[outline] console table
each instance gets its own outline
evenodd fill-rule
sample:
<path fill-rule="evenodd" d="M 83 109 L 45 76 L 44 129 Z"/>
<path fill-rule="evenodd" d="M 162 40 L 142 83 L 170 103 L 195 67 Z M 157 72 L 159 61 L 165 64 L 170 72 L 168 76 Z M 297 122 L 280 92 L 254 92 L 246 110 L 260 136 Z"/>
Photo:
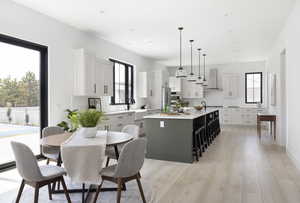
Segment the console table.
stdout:
<path fill-rule="evenodd" d="M 276 140 L 276 115 L 274 114 L 257 114 L 257 133 L 260 139 L 261 137 L 261 123 L 262 121 L 266 121 L 270 122 L 270 127 L 271 135 L 275 136 L 274 137 L 274 140 Z"/>

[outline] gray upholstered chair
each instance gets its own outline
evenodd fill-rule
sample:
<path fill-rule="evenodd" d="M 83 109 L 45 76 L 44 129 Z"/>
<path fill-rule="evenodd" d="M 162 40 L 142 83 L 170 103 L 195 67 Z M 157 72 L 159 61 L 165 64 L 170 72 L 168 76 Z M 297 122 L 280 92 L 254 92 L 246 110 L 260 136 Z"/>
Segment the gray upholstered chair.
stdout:
<path fill-rule="evenodd" d="M 36 158 L 33 153 L 29 147 L 21 143 L 15 142 L 11 142 L 11 144 L 16 161 L 16 166 L 20 175 L 23 179 L 17 196 L 16 203 L 19 203 L 25 184 L 29 185 L 35 188 L 34 203 L 38 203 L 39 189 L 44 186 L 48 185 L 49 199 L 52 200 L 51 183 L 57 182 L 61 182 L 67 199 L 68 203 L 72 203 L 71 202 L 63 177 L 66 173 L 64 169 L 60 167 L 51 165 L 39 166 L 38 165 Z"/>
<path fill-rule="evenodd" d="M 59 156 L 59 150 L 61 150 L 57 147 L 54 147 L 42 146 L 42 153 L 47 159 L 47 163 L 48 165 L 50 161 L 57 161 Z M 49 126 L 51 127 L 47 127 L 42 130 L 42 137 L 45 137 L 53 135 L 60 134 L 64 133 L 64 131 L 61 127 L 55 126 Z"/>
<path fill-rule="evenodd" d="M 130 181 L 135 179 L 137 182 L 143 202 L 146 203 L 142 187 L 140 180 L 141 176 L 140 175 L 140 171 L 143 165 L 145 156 L 144 152 L 146 148 L 146 140 L 143 138 L 138 138 L 124 145 L 120 154 L 117 164 L 102 169 L 100 173 L 102 177 L 102 183 L 98 186 L 95 197 L 94 203 L 96 203 L 103 181 L 110 181 L 114 182 L 118 184 L 117 197 L 117 203 L 120 203 L 121 195 L 122 188 L 126 182 Z"/>
<path fill-rule="evenodd" d="M 135 125 L 127 125 L 125 126 L 124 126 L 121 132 L 124 132 L 129 134 L 133 136 L 134 140 L 135 139 L 139 138 L 139 126 Z M 107 147 L 105 151 L 105 155 L 107 156 L 106 167 L 110 164 L 109 163 L 110 159 L 117 159 L 115 151 L 116 150 L 112 147 Z M 122 149 L 124 145 L 124 144 L 122 145 L 118 145 L 119 149 Z"/>

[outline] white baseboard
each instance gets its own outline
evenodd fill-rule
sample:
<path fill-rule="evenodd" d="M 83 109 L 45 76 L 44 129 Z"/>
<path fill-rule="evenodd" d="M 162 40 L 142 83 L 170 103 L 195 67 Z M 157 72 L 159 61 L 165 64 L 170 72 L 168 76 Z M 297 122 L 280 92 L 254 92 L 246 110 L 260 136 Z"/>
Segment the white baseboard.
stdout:
<path fill-rule="evenodd" d="M 292 161 L 298 170 L 300 170 L 300 160 L 299 160 L 292 154 L 290 150 L 286 148 L 286 152 L 288 156 Z"/>

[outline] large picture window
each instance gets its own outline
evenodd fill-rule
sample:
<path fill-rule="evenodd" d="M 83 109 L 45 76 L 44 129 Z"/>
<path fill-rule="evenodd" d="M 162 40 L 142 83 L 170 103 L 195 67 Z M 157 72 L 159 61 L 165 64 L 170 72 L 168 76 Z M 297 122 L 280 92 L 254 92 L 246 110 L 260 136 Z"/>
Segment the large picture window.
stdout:
<path fill-rule="evenodd" d="M 133 65 L 127 64 L 113 59 L 109 59 L 114 63 L 113 70 L 113 96 L 111 102 L 114 105 L 118 105 L 133 104 L 134 102 L 134 74 Z"/>
<path fill-rule="evenodd" d="M 263 102 L 262 93 L 262 72 L 255 72 L 253 73 L 246 73 L 245 76 L 245 100 L 246 104 L 262 103 Z"/>

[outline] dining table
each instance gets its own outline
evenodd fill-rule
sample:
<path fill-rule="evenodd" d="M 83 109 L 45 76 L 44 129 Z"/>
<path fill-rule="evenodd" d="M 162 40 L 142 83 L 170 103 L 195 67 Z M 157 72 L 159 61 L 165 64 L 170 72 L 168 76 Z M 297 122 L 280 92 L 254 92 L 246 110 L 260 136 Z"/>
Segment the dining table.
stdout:
<path fill-rule="evenodd" d="M 108 131 L 97 131 L 97 135 L 100 134 L 106 134 L 106 147 L 113 147 L 115 152 L 116 158 L 118 160 L 120 152 L 118 146 L 122 145 L 132 140 L 133 140 L 133 136 L 129 134 L 124 132 Z M 55 147 L 59 148 L 60 150 L 57 162 L 57 166 L 61 166 L 62 164 L 61 146 L 74 136 L 74 133 L 71 133 L 67 132 L 65 133 L 48 136 L 43 138 L 41 138 L 40 143 L 42 146 Z M 82 193 L 82 202 L 87 202 L 90 192 L 94 192 L 97 190 L 96 189 L 92 187 L 92 183 L 88 189 L 85 188 L 85 184 L 83 182 L 82 187 L 83 188 L 72 189 L 68 189 L 69 194 L 70 193 Z M 52 186 L 52 193 L 63 193 L 64 191 L 59 189 L 59 183 L 58 185 L 58 189 L 56 189 L 56 184 L 55 182 Z M 100 191 L 115 191 L 118 189 L 115 187 L 104 187 L 100 189 L 102 190 Z M 123 190 L 126 190 L 126 186 L 124 184 Z M 93 138 L 85 138 L 90 140 Z M 86 191 L 87 195 L 85 196 Z"/>

